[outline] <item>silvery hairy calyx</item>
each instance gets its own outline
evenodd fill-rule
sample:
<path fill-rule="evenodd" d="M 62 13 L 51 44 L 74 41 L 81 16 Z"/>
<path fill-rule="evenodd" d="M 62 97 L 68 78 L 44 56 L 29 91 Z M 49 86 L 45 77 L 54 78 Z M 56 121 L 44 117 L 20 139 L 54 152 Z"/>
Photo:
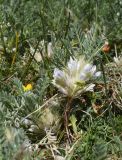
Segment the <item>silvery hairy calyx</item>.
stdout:
<path fill-rule="evenodd" d="M 90 62 L 86 61 L 84 57 L 80 57 L 79 59 L 73 58 L 75 59 L 71 58 L 70 59 L 67 65 L 63 70 L 59 70 L 58 68 L 55 68 L 53 78 L 54 76 L 53 83 L 59 90 L 60 91 L 67 96 L 73 98 L 78 96 L 78 95 L 87 91 L 93 91 L 95 85 L 89 81 L 93 79 L 94 79 L 100 76 L 101 74 L 101 72 L 99 70 L 97 73 L 96 69 L 96 65 L 92 65 Z"/>

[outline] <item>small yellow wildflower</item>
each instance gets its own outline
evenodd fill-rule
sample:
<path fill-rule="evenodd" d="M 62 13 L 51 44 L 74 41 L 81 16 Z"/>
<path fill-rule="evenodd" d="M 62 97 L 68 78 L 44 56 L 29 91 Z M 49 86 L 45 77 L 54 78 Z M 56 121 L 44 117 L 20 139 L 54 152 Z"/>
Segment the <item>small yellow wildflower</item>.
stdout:
<path fill-rule="evenodd" d="M 26 91 L 24 92 L 29 91 L 33 89 L 32 84 L 28 83 L 30 84 L 27 84 L 25 87 L 23 84 L 23 90 Z"/>

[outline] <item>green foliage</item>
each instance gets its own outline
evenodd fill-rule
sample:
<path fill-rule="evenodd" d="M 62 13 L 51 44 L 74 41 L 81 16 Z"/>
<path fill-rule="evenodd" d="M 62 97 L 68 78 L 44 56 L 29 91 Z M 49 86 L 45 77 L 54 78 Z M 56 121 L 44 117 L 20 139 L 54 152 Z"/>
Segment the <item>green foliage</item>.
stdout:
<path fill-rule="evenodd" d="M 60 1 L 52 0 L 49 1 L 45 0 L 8 0 L 0 0 L 0 160 L 15 159 L 15 160 L 48 159 L 77 160 L 75 159 L 88 160 L 97 160 L 112 159 L 113 157 L 122 158 L 122 138 L 121 134 L 122 128 L 122 109 L 121 105 L 122 101 L 121 87 L 122 77 L 122 66 L 117 66 L 113 61 L 113 56 L 121 56 L 122 47 L 121 31 L 122 33 L 121 18 L 121 0 L 96 0 L 69 0 Z M 97 70 L 101 70 L 102 76 L 96 80 L 94 79 L 86 83 L 95 83 L 94 93 L 88 92 L 83 93 L 71 100 L 57 90 L 52 84 L 53 76 L 53 72 L 55 68 L 64 69 L 71 56 L 77 58 L 80 56 L 85 56 L 86 60 L 90 61 L 97 66 Z M 109 42 L 110 48 L 108 53 L 103 52 L 102 48 L 106 40 Z M 31 83 L 31 89 L 25 91 L 24 88 Z M 51 43 L 53 53 L 48 51 Z M 39 62 L 36 56 L 41 57 Z M 66 118 L 68 118 L 68 124 L 66 124 Z M 66 126 L 69 130 L 66 134 Z"/>

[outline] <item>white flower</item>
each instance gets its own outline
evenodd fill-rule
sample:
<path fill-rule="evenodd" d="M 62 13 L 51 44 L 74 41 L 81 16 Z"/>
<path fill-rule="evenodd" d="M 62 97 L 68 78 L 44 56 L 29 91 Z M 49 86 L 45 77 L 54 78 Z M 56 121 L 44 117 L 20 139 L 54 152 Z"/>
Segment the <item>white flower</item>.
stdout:
<path fill-rule="evenodd" d="M 30 48 L 30 52 L 33 56 L 34 53 L 34 57 L 37 62 L 41 62 L 43 59 L 44 58 L 47 56 L 49 58 L 51 58 L 53 54 L 53 46 L 51 42 L 50 41 L 47 45 L 47 55 L 46 53 L 44 40 L 42 40 L 39 45 L 39 48 L 36 49 L 36 53 L 35 50 L 31 45 Z"/>
<path fill-rule="evenodd" d="M 91 64 L 86 61 L 84 57 L 81 57 L 79 60 L 70 58 L 69 63 L 68 61 L 67 67 L 62 70 L 64 71 L 58 70 L 60 69 L 55 68 L 53 78 L 54 76 L 53 83 L 63 94 L 64 94 L 70 97 L 74 97 L 81 93 L 82 92 L 89 91 L 93 91 L 94 84 L 88 84 L 89 80 L 93 79 L 94 78 L 99 77 L 101 74 L 101 72 L 96 72 L 96 66 Z"/>
<path fill-rule="evenodd" d="M 122 64 L 122 57 L 114 57 L 114 62 L 119 66 L 121 66 Z"/>

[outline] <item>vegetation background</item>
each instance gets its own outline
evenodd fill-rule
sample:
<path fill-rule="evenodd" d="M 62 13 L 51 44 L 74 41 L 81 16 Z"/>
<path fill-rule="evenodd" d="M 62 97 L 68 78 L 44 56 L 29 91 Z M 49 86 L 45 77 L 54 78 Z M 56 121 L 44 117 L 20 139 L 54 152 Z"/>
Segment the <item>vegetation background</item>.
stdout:
<path fill-rule="evenodd" d="M 53 159 L 58 160 L 105 160 L 115 160 L 122 159 L 122 64 L 116 65 L 114 61 L 114 57 L 121 57 L 122 53 L 122 0 L 59 0 L 0 0 L 0 160 L 29 160 L 33 159 L 36 160 L 40 159 L 45 160 Z M 49 126 L 48 121 L 56 121 L 57 117 L 60 119 L 64 110 L 67 100 L 52 84 L 54 68 L 58 68 L 63 69 L 71 57 L 78 57 L 85 56 L 87 60 L 91 60 L 97 67 L 102 72 L 102 76 L 95 82 L 96 86 L 93 93 L 86 93 L 73 100 L 71 105 L 73 109 L 70 115 L 69 125 L 73 138 L 71 145 L 66 145 L 65 135 L 63 126 L 59 129 L 52 128 L 59 133 L 56 135 L 45 130 L 45 126 Z M 47 106 L 53 106 L 51 111 L 40 109 L 44 104 Z M 106 43 L 108 48 L 106 49 Z"/>

